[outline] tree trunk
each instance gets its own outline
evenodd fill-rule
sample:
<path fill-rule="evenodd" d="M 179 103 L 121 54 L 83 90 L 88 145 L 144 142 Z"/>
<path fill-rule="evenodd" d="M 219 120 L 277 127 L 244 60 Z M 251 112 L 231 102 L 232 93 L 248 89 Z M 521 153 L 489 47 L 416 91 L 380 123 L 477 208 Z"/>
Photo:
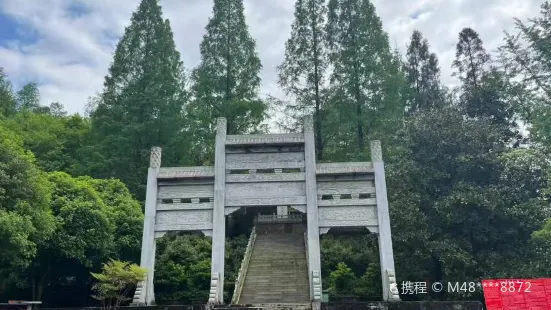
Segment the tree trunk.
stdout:
<path fill-rule="evenodd" d="M 231 33 L 230 25 L 229 23 L 231 19 L 231 1 L 228 1 L 227 16 L 226 14 L 227 22 L 226 43 L 227 47 L 226 52 L 226 84 L 225 93 L 226 109 L 224 109 L 224 112 L 227 113 L 227 110 L 231 104 L 232 98 L 232 88 L 230 84 L 231 82 L 231 62 L 230 64 L 231 58 L 231 42 L 230 37 Z M 234 134 L 234 129 L 228 124 L 227 128 L 228 134 Z"/>
<path fill-rule="evenodd" d="M 318 35 L 316 29 L 316 15 L 313 7 L 311 8 L 312 20 L 313 43 L 314 53 L 314 71 L 315 93 L 315 129 L 317 156 L 317 160 L 322 160 L 323 156 L 323 148 L 324 148 L 322 136 L 322 118 L 321 111 L 320 84 L 319 62 L 318 39 Z"/>

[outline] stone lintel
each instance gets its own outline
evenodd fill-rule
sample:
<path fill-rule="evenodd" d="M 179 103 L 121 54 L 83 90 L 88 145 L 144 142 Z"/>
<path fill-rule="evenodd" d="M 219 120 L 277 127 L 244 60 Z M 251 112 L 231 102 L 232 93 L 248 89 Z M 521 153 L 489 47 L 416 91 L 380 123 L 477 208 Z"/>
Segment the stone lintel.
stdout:
<path fill-rule="evenodd" d="M 299 133 L 290 133 L 286 134 L 262 134 L 240 135 L 227 135 L 226 140 L 226 145 L 270 145 L 293 144 L 300 144 L 304 143 L 304 136 Z"/>

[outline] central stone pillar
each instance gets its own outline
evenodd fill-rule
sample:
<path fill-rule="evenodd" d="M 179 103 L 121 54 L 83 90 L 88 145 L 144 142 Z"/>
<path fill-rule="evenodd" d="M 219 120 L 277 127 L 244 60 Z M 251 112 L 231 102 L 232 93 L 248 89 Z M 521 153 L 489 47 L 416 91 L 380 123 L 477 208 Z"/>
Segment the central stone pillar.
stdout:
<path fill-rule="evenodd" d="M 317 196 L 316 171 L 315 143 L 314 136 L 313 117 L 309 115 L 304 118 L 305 163 L 306 201 L 307 205 L 306 209 L 307 219 L 307 234 L 309 279 L 310 285 L 310 298 L 315 301 L 321 299 L 321 269 L 319 232 Z"/>
<path fill-rule="evenodd" d="M 223 304 L 224 272 L 225 242 L 225 165 L 225 149 L 227 125 L 225 118 L 218 118 L 217 123 L 217 128 L 215 146 L 215 166 L 214 189 L 214 199 L 212 241 L 211 276 L 218 276 L 217 292 L 216 297 L 216 303 Z"/>
<path fill-rule="evenodd" d="M 145 291 L 140 296 L 139 302 L 148 305 L 153 305 L 155 300 L 153 284 L 155 259 L 155 228 L 156 214 L 157 192 L 157 178 L 161 163 L 161 148 L 157 147 L 153 147 L 151 150 L 150 161 L 150 166 L 148 170 L 147 185 L 145 205 L 144 224 L 142 240 L 142 246 L 140 266 L 147 270 L 146 278 L 144 282 Z"/>

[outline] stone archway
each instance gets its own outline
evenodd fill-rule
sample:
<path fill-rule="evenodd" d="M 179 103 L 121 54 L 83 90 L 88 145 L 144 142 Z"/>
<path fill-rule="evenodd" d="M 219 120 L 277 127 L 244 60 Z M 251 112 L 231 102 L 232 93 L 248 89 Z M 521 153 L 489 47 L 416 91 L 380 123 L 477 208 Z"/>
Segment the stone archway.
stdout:
<path fill-rule="evenodd" d="M 278 207 L 280 213 L 288 213 L 287 206 L 306 214 L 306 240 L 310 296 L 312 301 L 320 301 L 322 284 L 320 274 L 321 267 L 319 238 L 321 233 L 333 227 L 367 227 L 378 232 L 379 238 L 381 269 L 383 276 L 383 300 L 396 300 L 399 296 L 395 287 L 394 266 L 384 168 L 379 140 L 371 143 L 372 162 L 348 163 L 316 163 L 312 116 L 304 119 L 304 133 L 260 135 L 226 135 L 226 119 L 218 118 L 215 151 L 215 163 L 213 167 L 189 167 L 161 168 L 161 148 L 152 148 L 147 187 L 141 263 L 148 271 L 147 277 L 135 294 L 135 303 L 150 305 L 155 301 L 153 288 L 155 239 L 168 231 L 182 231 L 199 230 L 212 237 L 211 284 L 209 303 L 223 303 L 225 240 L 226 235 L 225 217 L 242 207 L 256 206 Z"/>

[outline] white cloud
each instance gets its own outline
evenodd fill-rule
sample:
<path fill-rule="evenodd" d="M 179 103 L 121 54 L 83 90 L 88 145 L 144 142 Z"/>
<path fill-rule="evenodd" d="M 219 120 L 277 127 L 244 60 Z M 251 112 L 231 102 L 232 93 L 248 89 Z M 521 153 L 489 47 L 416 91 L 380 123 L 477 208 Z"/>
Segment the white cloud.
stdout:
<path fill-rule="evenodd" d="M 15 19 L 23 28 L 12 31 L 39 38 L 31 43 L 23 37 L 17 41 L 4 42 L 0 40 L 0 63 L 17 86 L 30 81 L 37 81 L 40 85 L 43 104 L 59 100 L 69 112 L 83 112 L 87 98 L 101 89 L 117 40 L 130 20 L 131 14 L 139 4 L 139 0 L 0 0 L 0 12 Z M 385 28 L 389 33 L 392 46 L 396 46 L 403 52 L 413 29 L 418 29 L 427 37 L 433 50 L 438 54 L 442 68 L 442 78 L 445 83 L 453 83 L 450 66 L 453 59 L 458 32 L 465 27 L 471 27 L 480 33 L 488 51 L 493 51 L 501 44 L 504 29 L 512 30 L 514 16 L 523 19 L 539 15 L 541 1 L 535 0 L 373 0 Z M 293 14 L 294 0 L 244 0 L 250 33 L 256 39 L 263 66 L 262 78 L 263 82 L 262 93 L 280 95 L 276 82 L 276 67 L 283 60 L 284 44 L 289 35 Z M 177 46 L 188 70 L 197 65 L 200 59 L 199 45 L 212 10 L 212 1 L 200 0 L 161 0 L 165 16 L 170 19 Z"/>

